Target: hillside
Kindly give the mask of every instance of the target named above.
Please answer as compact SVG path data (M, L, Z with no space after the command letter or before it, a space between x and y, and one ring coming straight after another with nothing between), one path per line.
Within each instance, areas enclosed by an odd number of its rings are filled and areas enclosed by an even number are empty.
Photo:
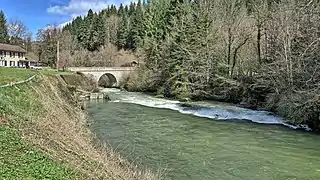
M66 85L59 80L51 73L40 72L32 81L15 86L10 87L0 88L0 137L1 141L0 162L1 166L0 175L0 179L106 179L147 179L158 179L149 172L143 172L139 171L132 165L107 146L101 145L94 139L92 134L87 128L88 119L85 112L81 110L78 102ZM7 78L2 78L14 74L11 79L21 79L33 75L35 72L29 70L9 69L5 70L1 68L0 71L4 76L0 76L1 82L8 82ZM79 75L67 75L70 76L77 76L73 79L82 79L83 82L89 80Z

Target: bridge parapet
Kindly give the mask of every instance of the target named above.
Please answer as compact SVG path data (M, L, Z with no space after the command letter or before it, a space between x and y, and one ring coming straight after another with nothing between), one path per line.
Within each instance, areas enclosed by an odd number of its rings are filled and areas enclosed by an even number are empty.
M138 69L135 67L70 67L68 68L70 71L79 72L83 72L81 71L90 72L95 72L99 71L97 72L106 71L135 71Z
M69 67L68 70L75 72L80 72L88 76L93 76L99 84L101 78L103 82L102 76L106 76L108 77L103 79L109 79L109 81L112 81L111 86L112 87L119 87L121 81L128 76L129 76L133 73L138 71L138 68L136 67ZM109 84L111 83L106 83Z

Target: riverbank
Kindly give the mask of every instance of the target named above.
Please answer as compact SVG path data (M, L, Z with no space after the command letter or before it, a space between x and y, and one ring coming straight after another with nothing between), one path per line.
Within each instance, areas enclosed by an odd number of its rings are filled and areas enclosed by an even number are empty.
M176 99L180 101L189 101L210 100L222 102L232 103L238 106L258 110L263 110L271 112L283 117L286 123L303 127L306 125L315 132L320 132L320 99L319 92L315 91L295 91L289 88L285 89L278 89L269 81L262 80L256 77L246 77L235 79L230 79L220 76L215 75L206 86L198 87L198 89L189 88L197 85L187 85L184 89L177 91L174 90L174 85L170 85L160 78L160 75L142 66L139 73L128 78L121 86L128 91L137 92L153 93L158 97L163 97L172 99Z
M156 170L164 170L168 179L179 180L211 180L215 179L224 180L235 180L239 179L250 180L268 180L272 179L281 180L294 179L313 180L320 179L320 136L313 133L298 131L281 126L281 118L270 113L236 107L226 103L202 101L190 103L199 107L191 106L183 107L180 102L151 96L144 93L121 91L117 89L104 89L109 94L111 101L106 103L92 101L87 108L88 114L93 121L89 128L103 141L108 142L124 156L142 167L147 167ZM251 119L253 123L242 119Z
M139 179L147 180L161 178L148 171L140 171L133 165L112 150L109 146L98 143L88 128L88 118L85 112L82 111L77 100L66 84L66 81L62 82L56 75L49 75L45 73L37 72L38 74L33 80L26 83L0 89L0 126L1 146L0 159L1 169L0 178L3 179L72 179ZM24 70L27 76L34 74L34 71ZM83 77L82 82L90 82ZM81 78L79 74L74 76Z

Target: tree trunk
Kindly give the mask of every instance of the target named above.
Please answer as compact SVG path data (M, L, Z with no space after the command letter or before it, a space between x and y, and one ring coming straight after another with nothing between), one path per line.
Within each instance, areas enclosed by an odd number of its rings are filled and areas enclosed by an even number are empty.
M228 71L229 75L232 76L232 73L230 73L230 68L231 54L231 45L232 37L231 32L231 28L229 25L228 30L228 50L227 57Z
M248 36L241 44L236 47L233 55L233 62L231 70L231 78L233 76L234 70L236 64L237 58L237 53L240 48L244 45L245 45L249 38Z
M258 28L257 37L257 46L258 60L259 64L263 63L261 61L261 26L260 21L257 27Z

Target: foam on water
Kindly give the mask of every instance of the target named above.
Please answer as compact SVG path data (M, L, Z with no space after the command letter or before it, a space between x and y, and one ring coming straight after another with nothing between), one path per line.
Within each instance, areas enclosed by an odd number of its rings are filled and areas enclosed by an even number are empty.
M302 128L307 130L311 130L307 127L295 126L285 123L281 117L273 115L272 113L265 111L260 111L243 108L238 107L226 104L216 103L218 104L208 103L192 103L196 106L186 107L182 106L182 102L172 100L157 98L141 93L137 93L122 91L118 89L104 89L103 91L109 94L113 102L118 103L118 102L125 103L129 103L136 104L149 107L169 109L177 111L184 114L188 114L196 116L201 117L220 120L245 120L263 124L273 124L284 125L294 129Z

